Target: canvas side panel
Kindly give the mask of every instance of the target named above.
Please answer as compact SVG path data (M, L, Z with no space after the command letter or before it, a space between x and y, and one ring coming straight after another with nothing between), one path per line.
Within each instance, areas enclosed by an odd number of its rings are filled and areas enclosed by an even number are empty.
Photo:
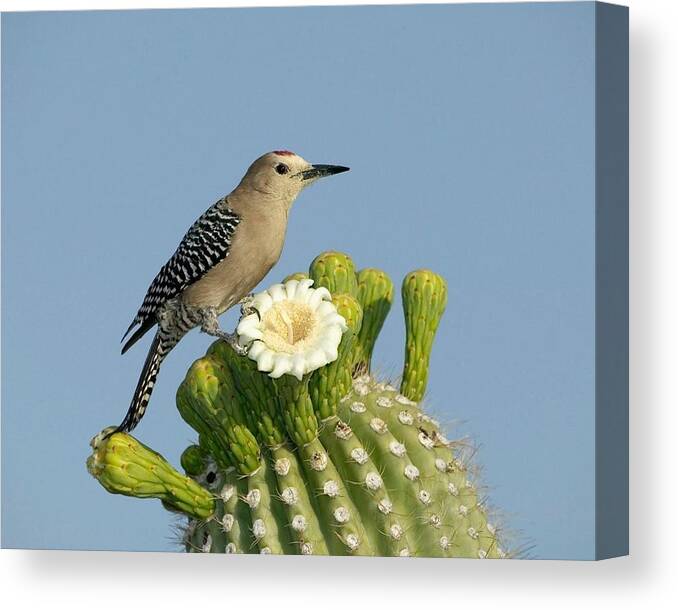
M628 116L629 110L628 11L626 7L597 3L596 8L596 559L604 559L628 554L628 526L629 466L628 443L629 420L628 411L629 338L628 327L628 244L629 192L628 179L629 139Z

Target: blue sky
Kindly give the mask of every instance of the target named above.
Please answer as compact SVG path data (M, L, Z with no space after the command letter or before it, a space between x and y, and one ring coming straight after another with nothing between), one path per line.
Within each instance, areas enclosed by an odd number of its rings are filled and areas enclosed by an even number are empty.
M250 162L265 151L288 147L314 162L350 165L352 171L306 190L295 204L283 257L264 285L305 267L316 254L329 248L350 252L358 265L382 267L398 282L411 269L427 266L447 277L451 299L434 350L429 389L430 409L457 435L469 435L478 446L483 481L506 526L537 558L588 558L594 553L594 11L592 3L40 13L2 15L2 545L8 547L144 550L175 550L170 517L158 503L107 495L84 470L89 438L124 415L147 349L146 341L121 358L118 345L150 282L193 220L216 199L231 191ZM137 437L177 464L182 449L195 438L174 408L174 392L190 363L207 349L209 338L194 331L168 357ZM396 375L402 366L403 324L398 300L385 327L374 358L383 372Z

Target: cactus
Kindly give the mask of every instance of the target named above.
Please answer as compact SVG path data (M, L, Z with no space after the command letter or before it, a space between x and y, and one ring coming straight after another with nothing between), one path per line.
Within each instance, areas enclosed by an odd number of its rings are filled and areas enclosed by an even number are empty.
M386 273L372 268L356 272L352 259L342 253L326 252L315 258L308 272L289 275L282 285L269 289L273 299L295 298L317 305L320 317L303 327L303 311L280 308L270 315L253 314L241 320L237 331L260 345L250 347L250 357L240 356L223 341L214 342L205 355L191 366L176 395L179 414L198 434L198 442L185 449L180 459L185 475L174 470L163 458L128 435L100 433L93 441L94 454L88 459L88 469L108 491L138 497L159 497L166 508L187 517L182 542L187 552L213 552L499 558L507 556L467 468L463 443L448 441L437 422L422 410L433 339L447 302L446 281L429 270L412 271L404 280L402 291L406 331L405 365L399 389L376 378L371 372L372 349L393 301L393 285ZM287 337L290 344L280 347L280 361L263 352L271 328ZM292 347L305 341L312 344L321 317L327 324L327 334L308 347L316 370ZM331 304L320 300L331 295Z

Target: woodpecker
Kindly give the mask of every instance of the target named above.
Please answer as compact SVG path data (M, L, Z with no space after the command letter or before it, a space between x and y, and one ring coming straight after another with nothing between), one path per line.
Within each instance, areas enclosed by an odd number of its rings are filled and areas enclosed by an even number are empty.
M219 327L218 316L236 304L245 302L253 289L279 260L284 243L290 208L302 190L320 178L348 171L347 167L335 165L313 165L290 151L281 150L267 153L253 162L236 188L205 211L187 231L176 250L151 283L141 306L124 336L122 342L136 328L122 348L122 355L153 327L157 328L125 418L115 431L128 433L135 428L145 413L162 361L186 333L197 327L207 334L223 339L240 353L246 352L238 345L235 333L227 333Z

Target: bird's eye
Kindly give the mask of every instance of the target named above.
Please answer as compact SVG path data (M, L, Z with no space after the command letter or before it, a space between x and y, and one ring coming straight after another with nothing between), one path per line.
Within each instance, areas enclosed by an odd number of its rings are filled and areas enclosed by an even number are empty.
M282 163L278 163L275 167L276 172L281 175L287 174L289 172L289 168L286 164Z

